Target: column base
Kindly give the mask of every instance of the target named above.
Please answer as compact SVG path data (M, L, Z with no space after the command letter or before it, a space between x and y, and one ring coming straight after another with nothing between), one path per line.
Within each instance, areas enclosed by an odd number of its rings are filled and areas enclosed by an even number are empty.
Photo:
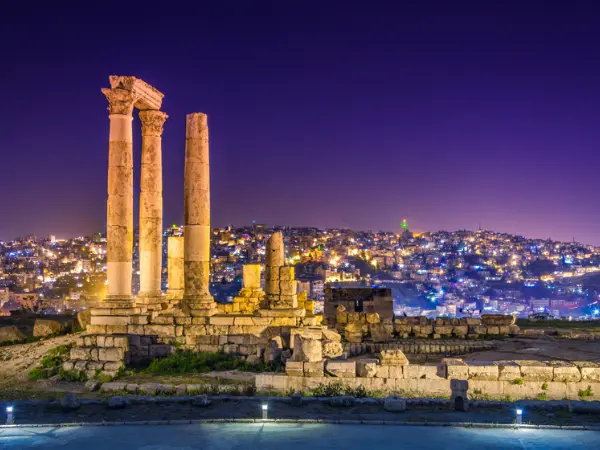
M168 302L167 297L163 295L161 291L155 292L140 292L135 300L137 305L146 307L148 311L158 311L166 309Z
M209 295L203 296L184 296L181 302L181 309L186 312L191 316L196 317L211 316L219 313L219 311L213 297Z
M108 295L96 306L102 308L131 308L135 307L135 299L130 295Z

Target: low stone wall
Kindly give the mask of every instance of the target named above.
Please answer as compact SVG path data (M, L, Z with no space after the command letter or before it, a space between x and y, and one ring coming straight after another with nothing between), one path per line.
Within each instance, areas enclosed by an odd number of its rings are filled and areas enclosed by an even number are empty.
M450 379L469 380L469 393L472 398L489 399L539 399L550 400L573 399L600 400L600 365L588 362L565 363L558 361L543 362L526 360L490 362L468 362L458 359L446 359L438 364L412 365L382 365L375 359L357 361L341 360L330 360L318 363L287 362L285 375L261 374L256 376L256 386L259 391L277 390L282 392L295 391L309 391L322 385L341 383L345 386L355 388L362 386L368 391L377 391L401 395L429 397L451 396Z
M396 317L394 320L394 331L398 337L403 338L413 337L422 338L440 339L452 337L463 339L478 339L485 336L513 336L520 333L520 329L515 323L515 318L512 316L496 315L485 315L480 318L443 318L429 319L425 317Z
M496 347L492 342L484 341L443 340L432 342L431 340L419 339L406 339L404 340L397 340L387 343L374 343L370 342L354 343L346 343L343 350L351 357L363 354L370 354L379 353L383 350L394 349L400 350L406 354L413 355L441 355L445 356L460 355L476 351L490 350Z

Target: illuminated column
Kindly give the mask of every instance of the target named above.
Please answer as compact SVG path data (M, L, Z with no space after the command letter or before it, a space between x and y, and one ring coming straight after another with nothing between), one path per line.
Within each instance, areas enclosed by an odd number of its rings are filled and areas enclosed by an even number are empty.
M167 292L174 300L183 298L184 288L184 237L180 236L170 236L168 239L168 290Z
M131 90L118 88L110 89L101 89L109 103L110 134L109 142L107 218L107 300L129 300L131 296L132 268L133 229L133 169L132 146L132 112L136 98Z
M168 116L163 112L156 110L144 110L139 113L142 125L142 148L140 186L139 247L140 273L140 290L138 298L142 303L149 305L155 303L160 304L161 292L162 248L162 216L163 210L162 187L162 163L161 138L164 123Z
M184 187L184 303L191 314L198 316L211 315L217 312L214 300L209 291L210 259L210 199L208 135L207 116L202 113L193 113L186 116L186 141Z

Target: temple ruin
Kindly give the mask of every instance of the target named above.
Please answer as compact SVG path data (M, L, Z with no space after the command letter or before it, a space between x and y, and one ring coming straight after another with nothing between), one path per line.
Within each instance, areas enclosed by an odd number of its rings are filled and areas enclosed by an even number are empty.
M168 290L161 292L162 246L162 216L163 212L161 136L167 116L161 109L163 93L134 76L110 76L110 88L101 89L109 103L109 146L107 220L107 296L91 310L91 322L70 352L70 360L63 364L64 370L84 372L89 376L115 376L126 364L143 362L170 354L175 347L193 351L223 352L244 358L249 362L286 362L287 376L322 377L324 372L355 376L356 365L335 360L360 354L390 351L393 358L380 360L387 372L397 375L399 367L407 362L401 349L412 351L430 348L443 354L451 353L453 346L446 343L435 345L408 343L402 339L474 339L484 335L506 335L518 332L512 317L492 317L483 322L478 319L443 319L432 321L422 318L393 318L391 293L387 290L331 291L325 317L314 313L314 302L304 293L298 293L294 267L286 264L283 234L277 232L272 234L266 245L265 288L261 288L261 264L249 264L243 267L243 287L231 304L217 304L210 293L210 187L208 119L205 113L187 114L186 121L184 192L184 235L168 238ZM136 297L132 295L133 211L133 188L132 116L134 108L138 108L142 126L142 144L139 219L140 291ZM374 364L370 372L380 370ZM456 344L457 348L474 347Z

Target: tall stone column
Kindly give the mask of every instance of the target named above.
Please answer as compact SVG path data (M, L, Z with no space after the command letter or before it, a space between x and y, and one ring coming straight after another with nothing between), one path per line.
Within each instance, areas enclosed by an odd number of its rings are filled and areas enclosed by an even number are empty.
M132 113L136 97L130 89L101 89L109 103L110 134L109 141L107 220L107 301L131 301L133 234L133 167L132 144Z
M161 146L163 126L168 116L163 112L156 110L144 110L139 113L142 125L142 144L140 190L139 242L140 278L140 291L138 295L138 303L144 304L153 309L160 309L161 299L162 245L162 220L163 210L162 187L162 151Z
M168 239L168 289L167 293L170 299L174 302L183 298L184 290L184 237L180 236L170 236Z
M184 187L184 255L184 303L188 311L195 316L204 316L216 314L216 305L209 291L210 259L210 199L209 164L208 129L206 113L193 113L186 116L186 141Z

